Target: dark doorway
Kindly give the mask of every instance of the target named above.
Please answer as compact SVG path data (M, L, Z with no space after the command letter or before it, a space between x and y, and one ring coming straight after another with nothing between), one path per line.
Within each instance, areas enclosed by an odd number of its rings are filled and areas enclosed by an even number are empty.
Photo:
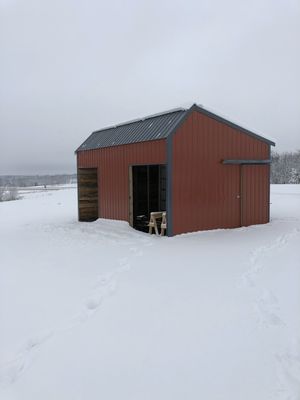
M98 219L98 179L97 168L78 168L78 203L79 221L93 221Z
M151 212L160 211L166 211L166 165L143 165L141 166L132 166L132 224L135 229L146 231L148 230L148 224Z

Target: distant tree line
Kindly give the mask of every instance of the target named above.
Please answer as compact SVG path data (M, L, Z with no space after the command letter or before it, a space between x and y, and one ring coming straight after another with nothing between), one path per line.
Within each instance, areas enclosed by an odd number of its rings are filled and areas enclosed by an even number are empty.
M272 161L271 168L271 183L276 184L300 184L300 150L299 150L295 152L285 152L281 153L273 152L271 156Z
M21 175L4 175L0 176L0 202L5 201L16 200L21 198L18 189L23 188L37 186L41 186L45 187L53 185L76 184L77 182L77 174L63 174L61 175L27 175L29 176Z
M71 184L77 182L76 174L62 174L58 175L27 175L29 176L23 175L4 175L0 176L0 187L18 187L39 186L52 185L67 184Z

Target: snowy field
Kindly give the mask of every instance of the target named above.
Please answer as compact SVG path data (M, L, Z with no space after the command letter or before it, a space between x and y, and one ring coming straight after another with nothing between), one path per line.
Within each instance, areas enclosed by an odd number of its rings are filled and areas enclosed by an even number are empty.
M231 230L221 230L183 235L172 238L160 238L134 231L124 222L101 220L91 223L77 223L76 188L27 193L22 200L0 203L0 400L78 400L93 399L116 400L266 400L271 399L300 400L300 185L277 185L272 187L271 224Z

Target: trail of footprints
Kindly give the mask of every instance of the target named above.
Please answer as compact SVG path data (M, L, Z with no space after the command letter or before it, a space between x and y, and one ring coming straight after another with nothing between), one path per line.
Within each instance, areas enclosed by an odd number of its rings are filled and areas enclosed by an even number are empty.
M277 364L278 388L276 392L276 396L285 400L300 400L300 343L298 339L295 339L292 345L280 352L274 354ZM249 268L242 278L242 286L248 286L249 288L259 290L255 282L257 275L264 269L262 258L269 252L274 251L287 245L291 239L300 234L300 228L294 228L291 232L280 236L271 244L266 246L262 246L253 251L250 257ZM260 297L254 302L254 306L258 319L258 323L262 326L270 328L280 327L287 328L286 323L280 318L280 309L278 300L272 292L266 289L262 289Z
M118 265L115 269L108 273L99 275L93 287L92 293L85 301L81 311L70 320L63 326L54 330L46 330L36 336L31 338L13 360L0 367L0 387L5 387L15 382L30 366L33 361L35 354L42 345L56 335L65 331L72 329L76 326L85 322L97 311L107 297L111 296L115 292L117 285L117 278L119 274L130 269L131 265L129 257L125 257L118 260ZM300 344L296 340L296 345L291 349L287 349L275 355L278 367L279 388L277 392L281 399L290 400L300 400ZM251 288L257 288L255 281L256 276L263 270L263 263L259 261L268 252L285 246L289 240L300 233L300 229L296 228L291 232L280 236L271 244L266 246L262 246L253 251L249 263L250 269L243 275L242 280L243 284ZM279 316L280 311L278 301L275 295L267 289L263 289L262 293L259 299L255 302L254 306L258 316L259 323L264 326L270 327L280 326L284 328L285 324ZM129 248L133 258L142 256L143 251L135 247ZM151 245L150 242L143 241L143 246Z
M283 396L284 394L284 400L299 400L300 398L300 345L299 341L295 340L289 347L275 356L277 361L278 367L279 388L278 389L279 394Z
M100 274L97 278L91 294L85 301L81 311L66 322L64 326L51 330L46 330L31 338L26 342L21 351L17 354L15 358L0 367L0 388L5 388L15 382L30 366L34 360L37 352L42 345L57 335L70 330L87 321L99 308L107 297L111 296L115 292L117 285L117 277L123 272L130 270L132 258L143 256L143 252L140 248L134 247L129 248L130 253L130 257L124 257L118 260L118 264L115 269L105 274ZM150 241L141 240L141 246L148 246L152 244Z
M273 250L276 250L285 246L289 241L291 239L300 233L300 228L294 228L291 232L280 236L272 243L268 245L259 247L253 251L250 257L249 265L250 267L243 276L243 282L248 286L252 287L256 286L254 281L256 277L263 269L263 264L259 261L265 254Z

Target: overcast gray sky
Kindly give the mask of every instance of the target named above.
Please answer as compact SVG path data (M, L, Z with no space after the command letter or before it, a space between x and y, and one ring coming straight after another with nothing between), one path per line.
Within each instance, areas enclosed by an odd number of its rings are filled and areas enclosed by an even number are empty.
M196 102L276 140L278 151L300 149L300 0L266 0L236 1L192 0L110 1L88 0L0 0L0 77L0 174L54 173L75 171L74 149L93 131L102 127L189 103Z

